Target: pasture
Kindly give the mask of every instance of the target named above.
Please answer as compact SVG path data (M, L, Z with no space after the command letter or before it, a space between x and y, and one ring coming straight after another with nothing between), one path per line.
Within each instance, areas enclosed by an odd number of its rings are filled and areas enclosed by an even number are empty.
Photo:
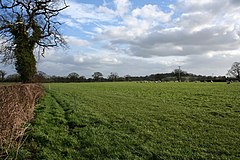
M45 84L46 91L45 96L40 102L36 108L35 117L27 134L27 138L19 154L19 158L26 159L134 159L240 159L240 83L234 83L230 84L222 83L154 83L114 82L112 83L59 83Z

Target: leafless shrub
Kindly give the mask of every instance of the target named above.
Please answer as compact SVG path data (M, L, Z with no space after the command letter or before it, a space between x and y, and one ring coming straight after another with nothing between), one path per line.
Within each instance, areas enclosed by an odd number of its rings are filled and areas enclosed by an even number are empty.
M0 89L0 159L8 156L8 152L13 150L17 153L22 144L23 140L23 136L25 131L28 127L27 122L33 118L34 106L37 101L43 94L43 89L41 85L35 84L19 84L17 85L1 86Z

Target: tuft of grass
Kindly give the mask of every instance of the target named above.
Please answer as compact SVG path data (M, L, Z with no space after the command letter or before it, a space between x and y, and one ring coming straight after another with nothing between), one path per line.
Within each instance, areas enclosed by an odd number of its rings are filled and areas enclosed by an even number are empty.
M84 83L54 84L46 84L46 95L36 109L36 116L32 124L32 128L28 132L27 142L20 153L22 159L240 159L240 127L239 123L240 115L240 83L234 83L230 85L223 83L146 83L125 83Z

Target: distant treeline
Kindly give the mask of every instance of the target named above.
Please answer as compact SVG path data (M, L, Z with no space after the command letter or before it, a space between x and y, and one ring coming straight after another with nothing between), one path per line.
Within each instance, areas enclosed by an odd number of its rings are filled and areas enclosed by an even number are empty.
M119 74L115 73L110 73L110 75L106 78L104 78L102 74L100 72L96 72L92 75L92 78L87 78L84 76L80 76L76 73L75 72L71 73L67 76L54 76L56 75L51 76L46 74L46 73L39 71L36 76L36 81L39 82L45 83L54 82L102 82L123 81L148 81L169 82L173 81L190 82L197 82L195 81L204 82L212 82L210 81L217 82L236 81L237 79L224 76L209 76L197 75L183 71L179 71L175 70L173 72L169 73L160 73L143 76L135 76L127 75L123 77L117 75ZM13 75L9 75L1 81L9 82L20 82L20 76L17 74L11 74Z

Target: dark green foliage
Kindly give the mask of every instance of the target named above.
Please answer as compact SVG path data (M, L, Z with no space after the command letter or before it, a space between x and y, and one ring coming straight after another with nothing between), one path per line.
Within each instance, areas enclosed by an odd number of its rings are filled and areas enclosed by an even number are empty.
M94 74L92 76L95 81L99 81L103 78L103 74L100 72L94 72Z
M15 50L16 60L15 64L17 72L20 74L20 79L21 77L22 82L26 83L30 82L34 82L36 73L36 61L33 53L34 45L32 47L30 44L29 45L27 40L23 40L22 42L18 43Z
M16 46L14 51L16 60L15 64L17 72L20 74L20 79L21 77L22 82L26 83L30 82L34 82L34 80L36 73L36 61L33 52L36 44L40 39L41 34L37 34L38 30L34 31L32 36L30 38L26 30L27 26L21 23L18 24L11 28L11 32L14 37L14 43ZM16 23L18 22L22 22L22 20L21 18L17 18Z

